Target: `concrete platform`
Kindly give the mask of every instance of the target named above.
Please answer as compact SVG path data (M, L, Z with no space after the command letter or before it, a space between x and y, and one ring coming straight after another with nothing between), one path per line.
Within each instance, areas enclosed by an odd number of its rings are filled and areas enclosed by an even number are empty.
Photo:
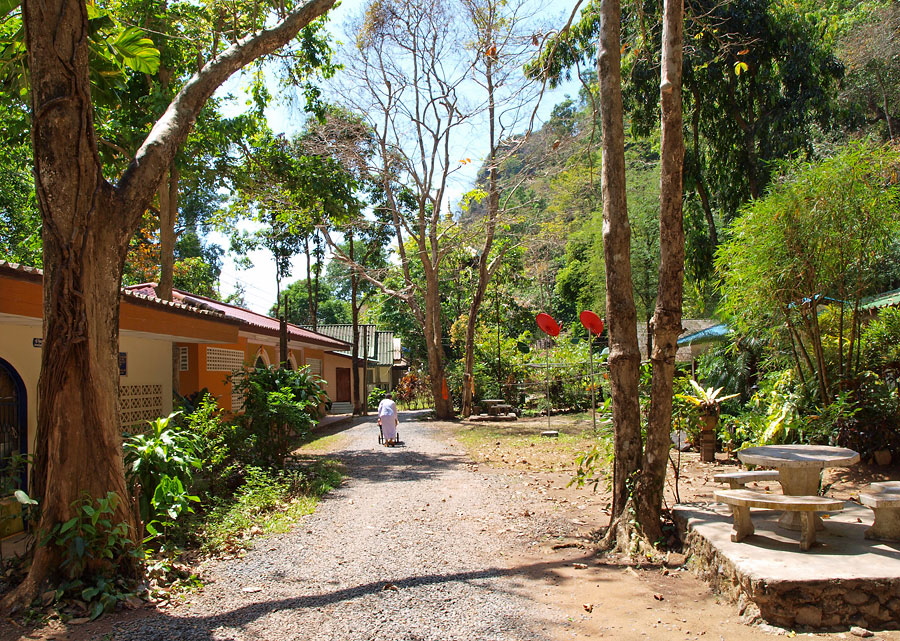
M873 522L873 511L853 502L846 502L844 510L825 519L826 530L817 532L815 546L803 553L799 547L799 532L783 529L776 523L780 513L772 510L750 510L756 533L739 543L731 542L732 521L729 508L721 504L681 504L674 508L675 521L684 534L685 552L691 555L691 566L718 591L738 604L742 614L749 619L759 617L778 626L845 629L852 625L878 629L900 628L900 544L871 541L864 538L865 531Z
M494 415L482 414L469 416L465 421L472 422L514 422L518 420L518 416L514 413L508 413L510 414Z

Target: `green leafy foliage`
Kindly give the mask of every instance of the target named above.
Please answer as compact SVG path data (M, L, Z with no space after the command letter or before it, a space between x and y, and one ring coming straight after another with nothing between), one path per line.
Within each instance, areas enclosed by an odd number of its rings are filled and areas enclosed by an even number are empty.
M195 470L201 467L199 452L201 445L196 435L188 431L178 429L174 424L176 414L149 422L149 431L131 436L125 441L125 461L127 473L133 489L137 496L141 517L148 532L153 536L159 535L161 527L171 526L181 513L192 511L191 503L198 503L200 498L188 492Z
M305 435L311 427L328 400L320 378L309 373L308 367L296 371L274 367L259 367L248 371L233 379L234 391L243 398L243 412L236 417L235 430L233 436L241 446L232 450L244 463L261 467L271 467L280 466L297 438Z
M367 400L367 407L371 409L377 408L381 400L385 398L388 392L388 390L379 387L375 387L369 394Z
M200 529L199 536L204 549L221 553L235 553L247 546L252 533L275 532L285 532L299 517L311 512L318 498L340 484L342 477L339 462L329 459L315 460L301 470L269 471L254 467L247 467L244 482L231 499L218 499L216 507L206 516Z
M722 402L740 396L737 394L722 395L723 388L715 388L711 386L706 388L702 386L694 379L689 379L689 383L694 392L690 394L676 394L675 396L695 407L704 415L718 416Z
M41 538L40 545L52 544L62 550L60 569L68 579L59 586L55 593L55 600L74 597L87 602L90 618L95 619L105 612L112 610L117 602L131 595L122 577L117 577L116 572L122 558L138 554L134 544L129 537L129 526L123 522L114 522L114 516L121 498L110 491L105 497L95 499L87 495L72 504L73 517L67 521L57 524Z
M866 325L861 336L863 360L866 368L884 374L891 374L895 380L900 369L900 308L894 307L879 309L878 316Z
M853 143L822 163L791 164L767 196L747 206L729 229L728 239L717 252L716 265L723 278L721 310L740 333L770 333L792 355L799 376L815 382L823 405L834 397L833 381L853 375L857 360L852 358L858 321L858 301L877 290L900 223L900 184L897 179L900 155L894 150ZM820 315L821 307L826 304L836 308L828 315Z

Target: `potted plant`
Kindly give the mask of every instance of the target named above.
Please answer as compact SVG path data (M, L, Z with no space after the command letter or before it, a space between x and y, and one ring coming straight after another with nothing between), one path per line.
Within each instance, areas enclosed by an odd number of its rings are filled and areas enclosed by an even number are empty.
M695 380L691 378L690 382L695 394L677 394L676 397L687 402L697 408L701 421L701 433L700 437L701 453L701 461L712 463L715 459L715 432L721 409L721 403L732 398L739 396L739 394L721 395L723 387L716 389L712 387L704 388Z

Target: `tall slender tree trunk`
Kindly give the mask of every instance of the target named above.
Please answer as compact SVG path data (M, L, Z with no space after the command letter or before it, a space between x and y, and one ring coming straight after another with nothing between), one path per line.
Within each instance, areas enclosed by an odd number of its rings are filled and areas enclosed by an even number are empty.
M598 53L599 100L602 131L602 168L603 238L606 278L607 319L610 353L609 362L615 442L615 451L611 533L615 533L615 523L624 517L629 496L629 487L641 462L640 408L638 391L640 356L638 341L630 255L630 228L627 209L624 152L624 130L621 85L620 44L620 4L618 0L602 0L600 6L601 27Z
M434 406L435 415L439 418L449 418L453 416L453 406L445 376L445 354L442 342L443 338L438 281L438 277L434 269L426 262L425 269L426 287L425 291L424 328L424 335L428 360L430 384Z
M349 273L350 285L351 326L352 336L351 358L352 370L351 374L354 405L354 414L361 415L365 413L367 400L362 392L360 385L359 360L359 308L358 301L360 276L352 267ZM350 260L356 262L354 234L352 230L347 233L348 253Z
M475 337L478 316L492 273L488 268L489 256L493 246L497 218L499 214L499 195L497 162L496 111L492 60L487 56L486 63L486 86L488 97L489 143L488 209L486 219L485 238L478 261L478 278L469 308L465 339L464 358L464 369L461 410L462 417L471 416L473 403L474 379ZM498 387L502 383L498 379Z
M160 276L157 291L157 296L162 299L171 301L174 287L174 256L177 237L176 229L178 214L178 195L180 175L178 170L173 162L160 185L158 192L160 219Z
M661 539L660 515L670 444L674 372L678 337L681 333L685 244L683 225L683 172L684 152L681 87L683 24L683 0L665 0L664 12L660 93L661 113L660 243L659 287L653 322L653 334L651 400L643 467L637 495L637 519L645 537L654 542Z

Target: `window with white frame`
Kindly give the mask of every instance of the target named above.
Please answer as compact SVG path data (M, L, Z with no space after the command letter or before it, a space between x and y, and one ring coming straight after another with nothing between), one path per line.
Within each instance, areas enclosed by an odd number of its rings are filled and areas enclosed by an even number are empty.
M189 371L189 347L179 347L179 356L178 360L179 364L179 371L186 372L184 371Z
M315 375L322 376L322 360L314 358L307 358L306 363L309 368L309 373Z

